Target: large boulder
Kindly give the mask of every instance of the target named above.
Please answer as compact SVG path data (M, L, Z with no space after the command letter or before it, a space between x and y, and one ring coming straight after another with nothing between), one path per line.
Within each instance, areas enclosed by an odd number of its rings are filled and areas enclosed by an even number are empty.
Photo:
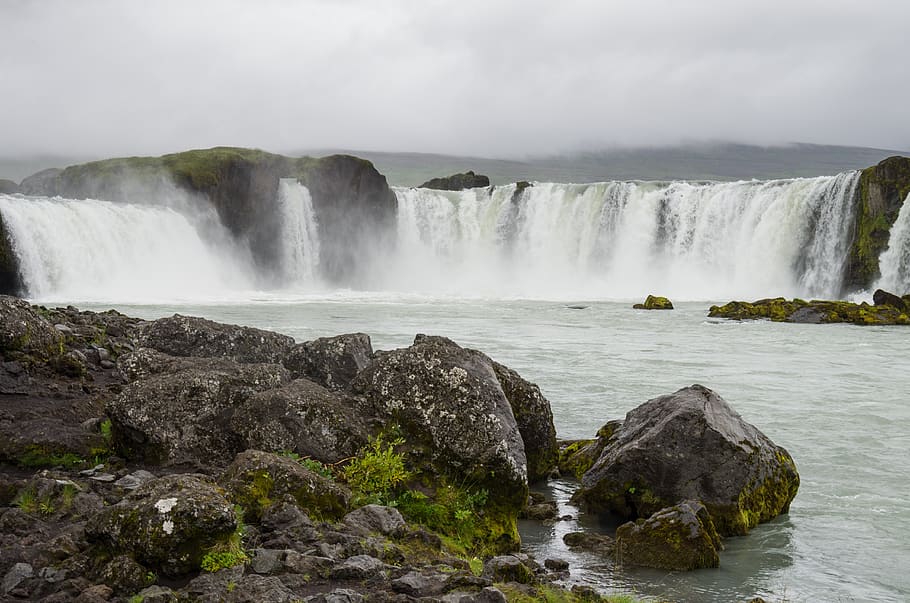
M474 490L486 490L487 496L483 516L483 535L494 549L511 550L518 546L517 516L525 504L528 492L527 463L523 441L514 415L490 359L479 352L463 348L445 338L418 335L411 347L375 354L370 364L362 370L352 384L365 415L377 417L385 426L395 426L403 439L407 463L417 477L437 486L469 484Z
M292 458L256 450L248 450L239 454L225 471L220 482L228 492L231 500L243 507L251 520L258 521L265 510L289 494L311 517L328 519L337 518L344 514L350 502L351 494L347 489L326 478L311 471Z
M555 428L550 404L540 391L538 386L525 380L516 371L496 362L492 363L495 374L510 405L521 435L527 460L528 480L532 483L546 478L556 466L558 451Z
M289 369L294 378L304 377L332 390L346 389L359 371L365 367L371 359L373 352L369 336L363 333L354 333L321 338L294 346L285 357L283 361L285 367Z
M291 451L303 457L311 457L323 463L334 463L353 456L368 442L368 431L361 417L355 412L353 401L306 379L297 379L281 387L259 392L237 406L231 421L232 428L241 438L245 447L273 451Z
M213 481L201 475L177 474L149 481L125 497L118 503L102 510L89 520L86 526L86 537L107 550L132 555L140 562L169 576L175 576L198 570L200 562L209 549L229 540L237 528L237 518L233 507Z
M511 501L521 509L527 496L527 464L524 446L514 415L489 358L479 352L463 348L446 338L418 335L410 347L377 354L353 382L353 391L361 396L365 414L376 416L384 422L397 424L410 450L409 461L417 470L436 475L444 475L486 488L498 498Z
M468 172L455 174L447 177L434 178L421 184L418 188L423 188L439 190L456 191L479 187L486 187L490 186L490 181L487 176L476 174L472 171L466 171Z
M670 310L674 309L672 302L668 298L659 296L649 295L643 303L633 305L633 309L658 310Z
M233 429L231 420L236 408L256 393L281 386L289 380L288 371L278 364L240 364L220 358L188 358L169 360L164 355L139 353L137 357L160 362L151 369L130 358L123 358L120 363L128 375L141 377L125 386L120 394L107 403L106 412L112 421L115 444L130 459L164 465L186 465L198 467L225 466L243 449L242 439Z
M62 351L63 336L26 301L10 296L0 295L0 353L2 357L10 360L25 356L46 359L60 355Z
M672 507L660 510L648 518L626 523L617 528L614 551L617 563L644 566L673 571L685 571L719 566L719 552L723 547L707 509L697 501L685 501Z
M904 300L899 296L881 289L877 289L873 294L873 301L876 306L889 305L902 312L907 312L907 306Z
M293 338L274 332L248 327L220 323L197 317L189 317L176 314L171 317L156 320L144 328L140 336L140 344L172 356L185 357L217 357L230 359L242 363L279 363L294 344Z
M688 500L700 500L711 514L718 532L723 535L742 535L756 525L787 512L799 486L799 475L789 454L752 425L748 424L716 393L700 385L694 385L671 394L652 399L629 413L593 467L583 476L582 486L573 497L574 501L593 512L608 512L629 519L648 517L658 510Z

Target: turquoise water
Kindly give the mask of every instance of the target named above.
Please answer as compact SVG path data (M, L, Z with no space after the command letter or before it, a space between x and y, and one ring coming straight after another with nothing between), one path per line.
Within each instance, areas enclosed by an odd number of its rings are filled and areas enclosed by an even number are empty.
M509 300L460 300L341 293L324 298L264 299L209 305L75 305L96 311L112 307L131 315L153 318L176 312L277 330L301 340L353 331L370 333L376 350L409 345L415 333L443 334L466 346L477 348L537 383L551 402L560 438L591 437L599 426L649 399L697 382L716 390L745 418L794 456L803 482L789 515L759 527L746 537L726 540L720 569L681 573L606 568L598 558L571 555L561 544L561 534L576 528L573 521L527 531L525 545L540 556L555 555L573 560L571 580L592 584L607 592L631 592L676 601L743 601L758 594L770 601L902 601L910 598L910 462L910 362L907 357L908 328L714 321L706 318L708 303L682 303L672 312L634 311L630 303L578 301L589 306L579 311L557 302ZM556 483L553 492L566 499L569 484ZM580 518L584 526L596 525L591 518ZM564 505L564 511L576 516L578 511Z

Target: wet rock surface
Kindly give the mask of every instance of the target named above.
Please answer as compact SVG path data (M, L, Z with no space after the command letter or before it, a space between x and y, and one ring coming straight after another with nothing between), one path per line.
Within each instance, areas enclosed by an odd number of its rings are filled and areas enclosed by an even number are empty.
M593 466L584 475L574 500L590 511L605 512L632 519L648 517L657 510L689 500L701 501L708 509L720 534L725 535L746 534L753 526L787 512L799 486L799 477L791 456L753 426L747 423L715 392L698 384L651 400L629 413Z
M624 524L618 528L616 533L615 556L618 563L651 567L674 571L684 571L719 566L719 555L722 545L710 515L704 505L696 501L685 501L677 505L656 512L648 518Z
M752 302L732 301L722 306L712 306L709 310L708 317L741 320L767 319L771 321L808 324L837 323L848 323L864 326L887 325L910 325L910 317L905 310L910 296L903 298L882 292L876 305L872 306L864 302L858 304L846 301L806 300L799 299L787 300L783 298L765 299Z

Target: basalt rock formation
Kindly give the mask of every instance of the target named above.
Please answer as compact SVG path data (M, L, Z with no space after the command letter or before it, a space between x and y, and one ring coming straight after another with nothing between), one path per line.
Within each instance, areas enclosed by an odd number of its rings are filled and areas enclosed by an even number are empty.
M875 166L867 168L862 172L858 191L853 230L853 241L850 251L843 284L844 292L854 291L868 288L880 274L879 265L879 256L887 247L890 230L896 219L902 205L910 192L910 157L895 156L886 159Z
M421 184L418 188L425 188L438 190L457 191L473 188L490 186L490 181L487 176L476 174L472 171L466 171L468 172L456 174L446 177L434 178Z

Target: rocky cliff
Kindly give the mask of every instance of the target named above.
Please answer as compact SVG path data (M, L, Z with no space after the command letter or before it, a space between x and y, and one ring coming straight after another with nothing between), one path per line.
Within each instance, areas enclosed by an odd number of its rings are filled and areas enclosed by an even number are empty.
M890 230L896 219L903 203L910 191L910 157L895 156L886 159L875 166L863 170L858 188L853 240L845 272L843 288L845 293L869 288L879 276L879 256L887 248Z
M174 185L195 199L204 198L216 209L221 220L237 240L247 242L258 266L265 270L275 266L280 249L281 214L276 210L280 178L293 178L307 186L311 193L321 238L320 263L324 276L339 285L350 285L369 273L370 252L392 240L391 226L395 223L396 200L385 179L368 161L345 155L336 155L320 158L294 158L251 149L220 147L152 157L117 158L71 166L63 170L47 170L24 179L19 190L26 194L122 201L143 202L173 190Z

